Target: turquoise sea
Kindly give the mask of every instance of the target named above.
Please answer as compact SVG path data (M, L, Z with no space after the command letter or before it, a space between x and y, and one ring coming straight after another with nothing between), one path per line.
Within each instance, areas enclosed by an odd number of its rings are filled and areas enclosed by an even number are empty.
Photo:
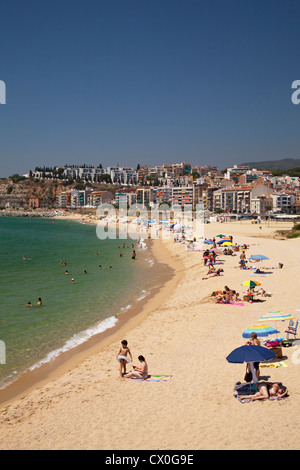
M134 303L149 295L153 286L158 287L160 280L159 270L155 269L155 264L150 250L139 249L134 240L101 240L96 237L96 226L69 221L33 218L6 218L0 217L0 340L5 343L6 355L6 364L0 364L0 387L11 381L21 372L36 368L88 339L93 335L112 327L117 323L117 317ZM137 254L136 260L131 259L131 243L134 243ZM38 298L42 298L42 306L37 305ZM28 301L32 302L32 307L27 306ZM120 258L120 250L124 254ZM70 275L65 274L66 269Z

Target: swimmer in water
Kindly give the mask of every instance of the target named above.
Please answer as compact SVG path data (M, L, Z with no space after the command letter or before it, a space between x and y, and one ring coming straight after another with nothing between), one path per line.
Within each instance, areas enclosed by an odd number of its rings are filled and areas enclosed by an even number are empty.
M29 300L27 304L28 307L32 307L32 304Z
M38 298L38 300L37 305L40 306L42 305L42 301L41 298Z

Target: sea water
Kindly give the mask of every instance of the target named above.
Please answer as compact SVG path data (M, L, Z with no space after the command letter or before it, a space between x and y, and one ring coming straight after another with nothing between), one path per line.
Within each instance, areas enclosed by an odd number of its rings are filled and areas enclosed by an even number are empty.
M0 217L0 341L5 343L6 364L0 364L0 387L4 386L21 372L39 367L42 363L49 362L66 350L72 349L92 336L116 325L120 314L130 308L133 303L142 300L159 281L159 275L154 275L153 260L147 251L139 250L135 241L130 239L125 240L113 239L100 240L96 235L96 227L71 221L34 218L8 218ZM136 260L131 260L132 242L138 255ZM38 298L42 298L42 306L37 306ZM26 306L30 300L32 307Z

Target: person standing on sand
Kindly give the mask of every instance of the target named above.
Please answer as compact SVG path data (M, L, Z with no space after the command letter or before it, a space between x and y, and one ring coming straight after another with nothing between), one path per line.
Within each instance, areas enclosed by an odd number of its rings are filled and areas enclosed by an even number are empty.
M250 340L246 344L259 346L261 345L261 343L257 337L257 333L253 332L252 331L250 335ZM259 380L260 374L260 366L259 368L260 363L258 362L254 362L253 364L255 371L255 375L256 373L257 380Z
M120 375L122 378L123 374L126 374L126 367L127 363L132 362L132 355L130 349L128 348L128 344L127 340L122 340L121 342L121 346L118 354L116 358L117 360L120 364Z

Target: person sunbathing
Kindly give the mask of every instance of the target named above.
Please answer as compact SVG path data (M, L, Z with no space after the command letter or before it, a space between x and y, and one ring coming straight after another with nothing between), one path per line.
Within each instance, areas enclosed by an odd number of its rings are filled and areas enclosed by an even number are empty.
M213 273L217 271L216 270L214 266L212 265L210 265L207 273L208 275Z
M239 295L239 293L237 293L234 289L232 292L232 300L235 301L241 301L241 299Z
M253 395L243 396L239 396L239 399L249 399L252 401L259 400L263 400L271 398L282 398L286 396L288 392L287 388L285 390L278 385L278 383L266 382L261 382L256 384L257 390L257 392Z
M260 295L264 297L271 297L271 294L262 288L261 288L255 293L258 295Z
M205 277L202 278L202 280L211 278L212 277L220 276L223 271L222 267L221 269L219 269L215 272L213 272L209 274Z
M221 303L219 302L226 303L230 303L231 299L232 301L232 297L231 293L225 290L223 291L216 291L215 293L215 297L216 303Z

